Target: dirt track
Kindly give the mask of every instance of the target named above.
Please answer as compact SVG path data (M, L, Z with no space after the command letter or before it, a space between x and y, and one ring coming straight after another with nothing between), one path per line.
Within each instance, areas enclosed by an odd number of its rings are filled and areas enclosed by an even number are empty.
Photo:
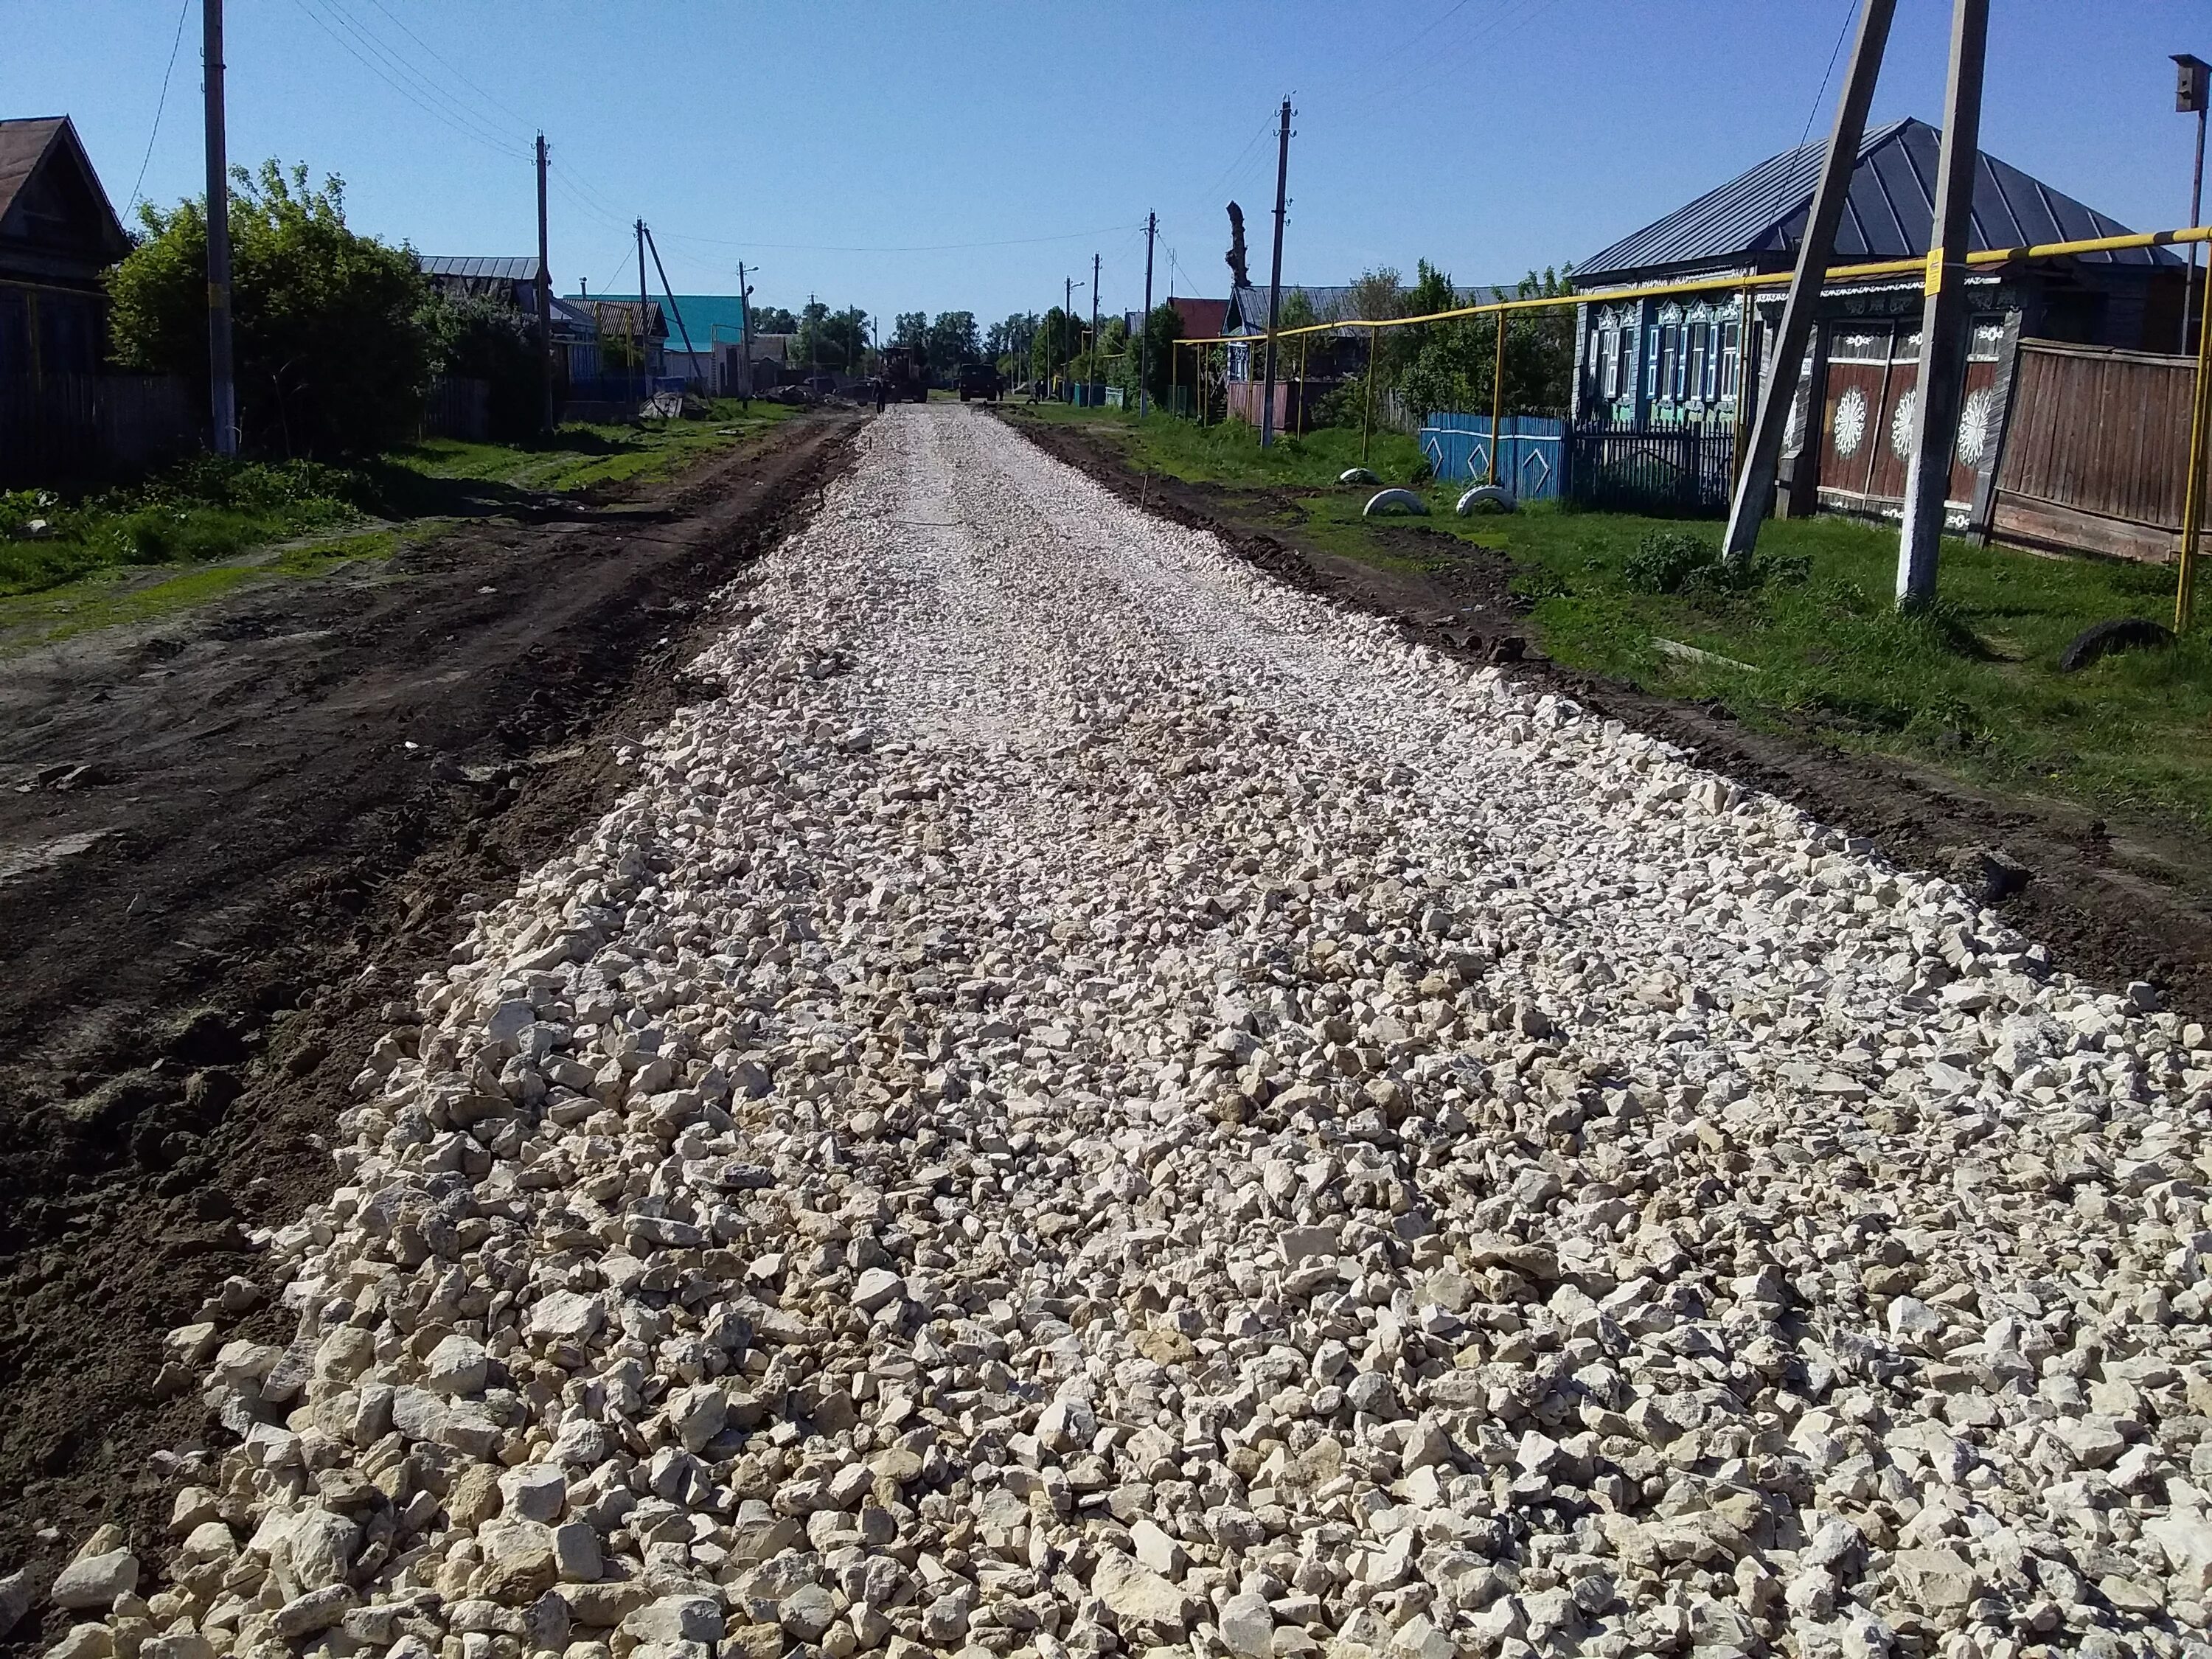
M670 487L555 523L475 526L365 571L253 590L154 629L115 630L0 665L0 928L11 968L0 985L0 1559L15 1566L53 1553L32 1534L49 1524L70 1539L160 1486L141 1449L191 1443L205 1421L198 1397L153 1398L158 1339L243 1265L244 1230L289 1218L333 1180L319 1138L380 1020L380 1005L450 940L458 915L485 905L611 796L611 736L651 728L677 702L701 599L806 512L848 461L853 418L796 422Z
M1701 763L1784 798L1850 834L1869 837L1900 866L1948 872L1959 854L1986 847L2003 850L2033 872L2026 888L1998 902L2009 923L2048 944L2061 967L2114 987L2141 978L2159 986L2166 1006L2212 1024L2212 876L2203 846L2176 845L2161 833L2103 821L2064 802L1984 791L1905 762L1839 753L1813 742L1747 730L1721 712L1651 696L1536 659L1534 651L1513 672L1526 683L1568 693L1590 708L1691 749ZM1398 620L1413 638L1459 657L1487 660L1497 641L1526 635L1507 561L1432 531L1395 528L1407 555L1433 567L1424 576L1384 571L1300 542L1295 532L1264 519L1266 490L1231 491L1133 473L1117 453L1079 430L1018 419L1025 435L1115 490L1182 523L1215 532L1242 555L1282 579Z

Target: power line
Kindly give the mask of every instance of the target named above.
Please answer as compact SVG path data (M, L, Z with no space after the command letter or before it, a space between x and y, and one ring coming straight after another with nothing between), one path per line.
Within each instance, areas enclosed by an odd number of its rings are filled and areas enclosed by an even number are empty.
M447 71L460 84L497 108L520 125L526 127L532 125L531 120L499 99L441 55L410 27L402 18L381 0L370 0L372 3L420 47L428 58Z
M748 239L720 239L674 232L665 232L672 241L685 241L709 246L790 251L860 253L901 253L960 251L1070 241L1105 235L1131 228L1117 226L1075 232L1039 236L947 244L878 246L801 244L763 241Z
M480 116L466 100L454 96L419 69L346 8L345 0L320 0L350 33L423 93L453 121L503 146L514 140L495 122Z
M453 112L427 100L403 81L397 78L374 58L366 53L306 0L295 0L295 4L348 53L378 78L424 112L493 151L516 160L519 153L508 148L507 142L493 130L456 117Z
M1801 149L1808 142L1811 130L1825 97L1825 94L1857 8L1856 0L1846 0L1843 24L1839 29L1818 92L1808 112L1799 145Z
M166 99L175 63L179 52L182 34L193 0L185 0L180 7L175 36L164 74L151 131L124 216L127 219L132 209L137 205L166 106Z

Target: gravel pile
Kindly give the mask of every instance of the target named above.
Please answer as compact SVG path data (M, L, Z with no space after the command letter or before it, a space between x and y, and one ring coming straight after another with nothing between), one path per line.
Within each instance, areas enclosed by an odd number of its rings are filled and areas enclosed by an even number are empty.
M58 1659L382 1653L392 1659L769 1659L777 1654L1431 1659L1486 1653L2199 1654L2212 1578L2212 1373L2206 1370L2206 1033L2126 993L2074 983L1950 884L1910 875L1632 731L1409 647L1113 499L979 412L895 410L817 518L735 593L732 629L697 666L726 687L633 755L637 786L597 828L483 917L367 1060L330 1201L268 1239L266 1268L172 1336L175 1382L202 1389L228 1431L221 1452L161 1455L179 1485L170 1538L96 1537L46 1595L82 1613ZM266 1295L299 1315L289 1347L225 1339L228 1321Z

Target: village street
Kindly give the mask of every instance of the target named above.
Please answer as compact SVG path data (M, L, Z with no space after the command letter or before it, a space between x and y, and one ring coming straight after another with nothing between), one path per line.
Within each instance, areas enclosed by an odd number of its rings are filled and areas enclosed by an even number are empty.
M2205 1036L2118 988L2074 984L1948 884L1907 874L1614 724L1423 653L1116 499L979 410L894 408L808 524L742 579L732 628L696 666L719 688L632 752L635 788L479 922L366 1061L337 1146L338 1190L270 1240L258 1283L299 1317L291 1346L229 1340L219 1318L172 1341L238 1439L181 1461L170 1582L148 1602L114 1599L138 1564L118 1538L63 1574L63 1605L120 1609L64 1645L166 1659L295 1646L478 1656L956 1650L1276 1656L1664 1650L1996 1653L2064 1628L2081 1651L2180 1651L2212 1576L2196 1443L2212 1394L2170 1328L2203 1317L2200 1128L2180 1103L2206 1079Z

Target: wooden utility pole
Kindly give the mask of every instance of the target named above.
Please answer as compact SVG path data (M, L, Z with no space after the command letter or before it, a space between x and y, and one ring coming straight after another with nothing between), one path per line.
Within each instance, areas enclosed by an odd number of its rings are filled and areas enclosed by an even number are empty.
M542 429L550 435L556 428L556 369L549 252L547 186L548 178L548 147L542 131L537 136L535 148L538 221L538 269L536 283L543 373L543 399Z
M1093 269L1091 319L1090 338L1090 352L1092 357L1091 371L1093 379L1087 384L1093 388L1099 385L1097 378L1101 373L1099 319L1099 283L1100 255L1094 252ZM1086 391L1086 407L1090 393Z
M2176 111L2197 114L2190 222L2192 228L2200 222L2208 106L2212 105L2212 67L2191 54L2174 54L2171 59L2178 65ZM2185 286L2180 337L2176 351L2185 354L2191 350L2190 328L2198 260L2199 245L2192 241L2189 250L2190 266Z
M1281 104L1279 129L1279 159L1261 410L1260 442L1263 448L1271 447L1274 437L1273 396L1277 377L1277 332L1279 320L1281 264L1286 204L1287 152L1291 134L1291 104L1287 96Z
M206 185L206 268L212 438L216 453L235 457L240 448L234 369L231 304L232 290L231 254L228 216L228 173L225 111L222 0L204 0L204 76Z
M1149 320L1152 307L1153 255L1157 226L1157 213L1148 213L1144 309L1139 330L1139 418L1143 420L1148 412Z
M1762 375L1758 410L1747 460L1740 474L1723 544L1724 559L1739 566L1750 560L1774 483L1808 345L1810 340L1838 224L1863 142L1865 123L1893 15L1895 0L1863 0L1856 41L1787 297L1769 374Z
M1970 330L1966 283L1978 154L1978 129L1988 23L1988 0L1955 0L1931 245L1928 258L1917 386L1905 491L1896 590L1899 607L1921 606L1934 599Z
M647 234L652 254L654 268L663 284L664 295L684 343L686 357L696 368L696 352L666 276L665 267L659 256L656 242L652 238L648 228ZM690 377L687 372L687 384Z

